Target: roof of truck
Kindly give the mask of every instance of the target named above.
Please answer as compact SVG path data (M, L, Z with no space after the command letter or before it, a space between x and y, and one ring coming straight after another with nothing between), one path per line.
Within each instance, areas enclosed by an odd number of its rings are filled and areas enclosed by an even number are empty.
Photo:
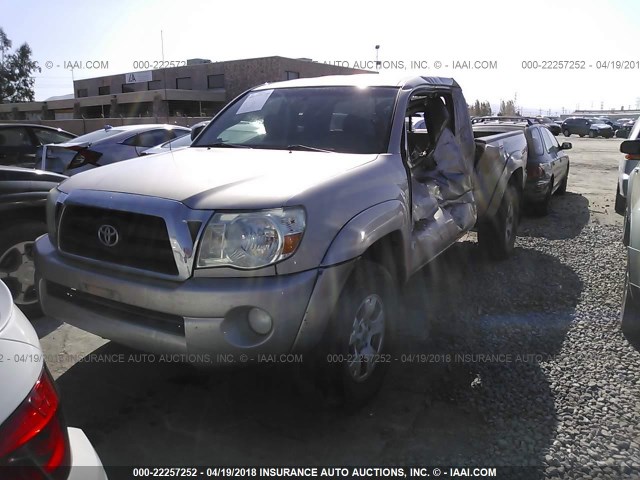
M398 87L413 88L421 85L442 86L460 88L455 80L451 78L441 77L397 75L389 73L377 74L372 74L336 75L297 79L265 84L258 86L253 90L267 90L275 88L309 87L330 86L378 87Z

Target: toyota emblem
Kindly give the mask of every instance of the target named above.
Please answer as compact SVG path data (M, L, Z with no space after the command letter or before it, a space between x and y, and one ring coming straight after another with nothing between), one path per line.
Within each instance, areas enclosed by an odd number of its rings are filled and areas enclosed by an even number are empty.
M119 235L117 229L113 226L108 224L104 224L98 228L97 236L100 242L104 245L108 247L114 247L119 241Z

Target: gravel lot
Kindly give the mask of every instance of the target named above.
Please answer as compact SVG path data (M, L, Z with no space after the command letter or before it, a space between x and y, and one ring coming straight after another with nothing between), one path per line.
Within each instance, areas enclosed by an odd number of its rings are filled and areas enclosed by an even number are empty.
M47 318L34 320L47 355L67 354L62 361L48 361L63 395L68 423L83 428L107 465L184 465L442 465L531 466L509 473L536 478L640 478L640 345L629 343L618 326L626 252L621 244L622 220L613 210L620 139L564 139L573 143L568 194L554 198L549 217L524 217L513 258L496 264L480 257L473 233L412 281L404 290L404 317L396 358L382 391L370 405L355 414L317 408L297 392L281 368L247 369L236 372L199 372L185 365L129 360L125 362L78 361L78 354L138 354Z

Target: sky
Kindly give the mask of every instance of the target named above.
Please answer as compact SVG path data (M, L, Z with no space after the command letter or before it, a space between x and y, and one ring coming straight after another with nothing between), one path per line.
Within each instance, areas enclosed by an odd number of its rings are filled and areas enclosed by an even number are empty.
M0 25L16 47L27 41L42 69L35 81L36 101L73 92L72 78L79 79L145 70L134 66L163 59L173 61L199 57L217 61L267 56L302 57L349 66L372 64L378 54L382 70L406 74L417 73L455 78L462 87L469 104L477 99L495 104L512 99L525 114L558 114L579 109L640 108L640 59L636 31L640 21L640 2L633 0L580 0L520 2L502 0L394 2L327 0L315 3L285 0L202 1L128 0L92 0L55 2L40 0L0 0Z

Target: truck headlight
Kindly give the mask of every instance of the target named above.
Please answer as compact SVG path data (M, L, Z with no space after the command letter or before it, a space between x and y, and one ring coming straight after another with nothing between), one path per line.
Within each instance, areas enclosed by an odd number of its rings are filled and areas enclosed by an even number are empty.
M61 191L56 187L52 188L47 195L46 208L46 219L50 241L55 245L57 245L57 235L58 223L60 219L60 215L62 208L62 204L68 195Z
M201 268L225 266L248 269L263 267L280 261L292 255L296 250L302 238L306 224L306 217L303 208L295 207L252 212L215 214L206 227L201 239L197 261L197 267Z

